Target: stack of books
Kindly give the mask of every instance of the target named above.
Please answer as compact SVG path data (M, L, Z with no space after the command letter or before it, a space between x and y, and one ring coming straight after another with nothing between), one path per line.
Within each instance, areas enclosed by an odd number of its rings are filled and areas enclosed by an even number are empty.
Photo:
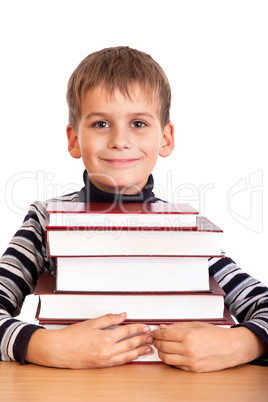
M56 202L47 206L46 236L48 255L54 258L56 267L54 275L40 275L35 293L39 298L37 317L39 324L51 329L60 328L83 320L95 318L108 313L127 312L127 320L124 324L140 322L150 325L152 331L162 323L167 324L177 321L186 321L197 320L228 327L235 324L224 306L224 293L213 277L209 277L208 257L222 257L221 244L223 231L205 217L199 216L198 212L188 204L151 203L139 204L121 204ZM157 352L139 359L139 361L159 361Z

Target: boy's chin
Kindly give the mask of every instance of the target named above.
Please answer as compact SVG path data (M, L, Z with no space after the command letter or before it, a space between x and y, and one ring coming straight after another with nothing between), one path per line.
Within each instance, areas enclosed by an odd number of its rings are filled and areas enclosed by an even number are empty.
M140 175L140 177L136 177L136 180L132 180L134 179L133 174L109 175L103 173L101 174L89 174L89 178L93 185L94 185L100 190L106 192L115 194L119 194L134 195L140 193L146 185L148 181L148 176L144 175Z
M127 185L124 183L120 183L116 185L111 186L98 183L93 183L99 190L110 193L114 194L118 194L133 195L137 194L141 192L144 186L141 187L140 185Z

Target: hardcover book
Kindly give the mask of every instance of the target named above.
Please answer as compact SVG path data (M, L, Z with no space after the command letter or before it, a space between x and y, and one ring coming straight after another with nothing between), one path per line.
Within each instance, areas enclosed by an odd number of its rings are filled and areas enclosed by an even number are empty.
M130 255L149 255L206 256L221 256L222 230L205 217L197 217L197 229L181 228L177 228L173 229L167 228L163 230L153 229L121 228L113 229L105 228L81 229L72 228L64 229L52 229L48 227L46 232L48 256L52 257L67 256Z
M39 319L47 318L52 319L58 318L65 319L86 319L95 318L107 314L107 312L116 313L119 311L126 311L129 320L146 321L161 320L198 319L223 319L224 299L225 293L217 283L213 277L210 277L210 290L206 292L125 292L118 293L98 292L76 293L78 292L55 292L55 279L53 275L48 275L44 274L39 276L35 292L39 296L40 302L40 308Z
M71 227L76 228L97 228L101 227L112 228L124 227L145 228L162 228L187 227L196 228L196 217L198 213L189 203L179 203L181 204L160 202L152 203L104 203L62 202L52 202L48 204L46 212L47 216L46 228L49 230L53 228L58 228L65 229Z

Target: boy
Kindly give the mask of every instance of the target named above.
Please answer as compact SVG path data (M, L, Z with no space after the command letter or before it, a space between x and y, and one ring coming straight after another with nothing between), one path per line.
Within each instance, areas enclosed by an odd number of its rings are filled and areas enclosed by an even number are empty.
M190 371L213 371L258 359L258 364L267 364L268 336L268 301L267 288L240 270L230 258L224 258L211 263L210 272L224 289L227 294L226 303L230 310L243 324L237 328L225 329L202 323L180 323L149 333L149 328L143 324L131 324L107 330L105 328L122 323L126 318L126 313L111 314L54 331L47 330L34 325L28 325L11 318L17 314L26 295L33 292L39 273L53 273L53 260L47 257L44 236L45 203L37 202L31 205L21 229L17 232L3 256L0 264L1 286L0 300L1 306L1 360L18 360L21 364L26 361L47 366L77 368L105 367L122 364L150 352L152 342L157 347L161 359L168 364ZM73 158L82 158L86 169L84 173L85 185L81 191L59 198L64 201L119 202L158 202L153 192L153 178L151 173L159 156L168 157L174 148L174 130L169 118L171 94L168 81L161 67L147 54L125 47L103 49L90 55L76 68L69 81L67 95L69 110L69 122L67 130L69 152ZM137 333L141 334L131 338L123 339Z

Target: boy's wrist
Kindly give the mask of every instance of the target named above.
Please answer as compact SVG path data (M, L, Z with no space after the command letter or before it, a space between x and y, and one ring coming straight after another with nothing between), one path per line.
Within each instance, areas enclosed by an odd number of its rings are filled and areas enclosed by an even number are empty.
M261 357L265 356L268 352L268 346L264 343L260 337L246 327L240 326L242 327L234 328L232 329L232 333L235 337L233 345L236 349L236 353L235 353L237 360L237 365L249 362Z
M57 360L55 351L57 347L57 330L53 331L41 328L34 332L28 344L25 360L30 363L34 363L35 364L44 366L57 367Z

